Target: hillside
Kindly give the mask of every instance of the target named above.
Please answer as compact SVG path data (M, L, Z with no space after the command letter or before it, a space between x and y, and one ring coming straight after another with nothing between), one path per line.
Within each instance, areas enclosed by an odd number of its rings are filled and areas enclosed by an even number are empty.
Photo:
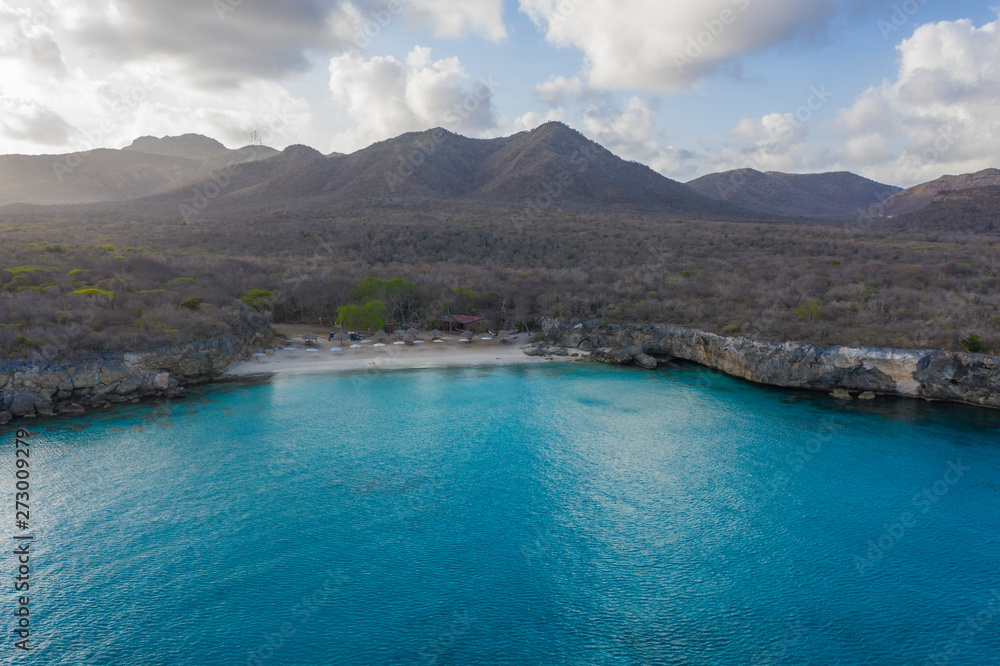
M514 215L529 216L566 209L628 209L688 217L745 219L753 216L733 205L713 200L640 164L625 161L561 123L549 123L529 132L488 140L466 138L441 129L406 134L373 145L349 155L325 155L304 146L292 146L276 156L242 168L212 202L209 214L230 214L245 210L335 208L360 203L393 208L410 206L414 201L461 205L502 205ZM177 207L192 198L191 186L151 198L144 203ZM211 177L192 187L210 186Z
M821 219L843 219L856 216L858 212L902 190L898 187L882 184L848 172L839 172L816 174L792 174L776 172L762 172L752 169L740 169L721 173L709 174L686 184L701 194L770 216L790 216Z
M229 165L263 159L278 154L274 149L261 146L252 146L231 150L214 140L198 135L159 138L143 137L122 150L100 149L67 155L0 155L0 206L17 203L30 204L79 204L128 200L183 187Z
M952 191L994 186L1000 186L1000 170L991 168L974 173L955 176L947 175L932 181L909 188L896 194L884 202L883 211L884 216L895 216L907 214L921 209L931 204L940 192Z
M932 233L937 232L954 232L976 234L994 234L1000 232L1000 185L967 189L942 191L936 194L929 204L920 209L883 222L879 228Z

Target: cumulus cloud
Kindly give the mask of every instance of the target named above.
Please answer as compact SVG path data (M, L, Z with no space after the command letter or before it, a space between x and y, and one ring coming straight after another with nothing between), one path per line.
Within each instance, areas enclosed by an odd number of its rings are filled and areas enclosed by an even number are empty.
M419 131L439 126L468 135L477 136L489 133L494 126L492 99L498 84L486 78L472 80L456 57L432 61L430 48L416 46L403 63L390 56L367 59L357 53L348 53L330 60L330 87L334 102L348 115L352 128L335 136L335 149L346 152L357 150L377 141L393 137L408 131Z
M507 129L514 133L530 131L546 123L554 121L563 121L565 118L565 111L561 108L549 110L545 115L534 112L528 112L520 117L516 118L511 128L507 128L505 123L501 121L500 126L505 134Z
M764 171L782 171L795 172L814 169L818 170L821 154L806 142L810 132L809 126L793 113L770 113L760 118L744 118L729 132L729 137L737 141L736 146L726 146L714 156L713 170L725 170L739 168L752 168Z
M187 74L206 87L238 87L247 76L275 79L310 69L313 55L363 48L403 16L431 24L439 36L455 37L473 32L497 42L505 37L502 0L485 0L473 3L462 0L284 0L280 3L238 0L128 0L77 0L59 10L60 20L81 44L120 62L166 56L186 66Z
M664 92L681 92L707 74L740 57L767 47L824 29L833 17L837 6L837 0L816 0L806 3L795 0L705 0L697 3L686 0L520 0L520 7L546 34L547 40L556 46L578 48L586 57L584 72L590 86L601 89L636 89Z
M638 97L631 97L622 109L607 101L591 104L584 113L583 133L622 158L643 163L664 174L675 176L690 170L693 154L665 144L668 137L658 127L656 106Z
M432 22L437 37L458 37L470 31L495 42L499 42L507 36L503 18L503 0L477 0L473 2L466 0L408 0L407 4L410 12L416 19Z
M923 25L899 45L900 61L896 78L864 91L851 106L840 111L835 125L847 142L837 155L844 167L857 169L869 177L899 184L911 184L935 178L944 173L965 173L997 165L1000 146L1000 65L1000 20L978 28L970 19Z
M120 68L97 77L67 62L48 23L24 10L13 10L0 0L0 67L4 73L0 86L0 153L35 152L41 147L54 152L73 152L98 147L122 147L141 134L178 134L197 131L240 146L252 130L257 130L279 145L292 141L317 140L310 132L311 118L307 104L274 82L252 78L227 91L226 95L190 86L181 66L170 60L139 60L124 62Z
M556 76L543 83L536 85L535 94L541 100L549 104L556 105L561 104L566 98L578 98L588 96L592 92L584 82L577 76L569 78L562 76Z
M372 0L341 2L334 0L285 0L279 3L232 0L172 0L168 3L157 0L78 0L61 8L59 18L77 42L119 62L147 59L154 56L170 58L180 64L203 85L237 87L245 76L273 78L309 69L309 52L333 49L348 45L352 32L345 27L351 13L362 15L376 7ZM330 26L341 26L339 32Z

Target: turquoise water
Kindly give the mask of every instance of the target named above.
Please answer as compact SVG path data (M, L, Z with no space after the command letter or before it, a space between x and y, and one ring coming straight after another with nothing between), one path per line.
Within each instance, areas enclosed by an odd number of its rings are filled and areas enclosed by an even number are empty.
M13 585L4 582L2 663L93 664L1000 664L1000 421L994 412L908 401L842 406L822 397L764 389L687 366L652 372L580 364L563 366L428 370L376 374L282 377L261 385L223 385L200 390L185 401L129 407L110 414L32 424L32 656L16 655L12 643ZM13 429L0 429L5 534L13 534ZM0 577L11 582L15 570L7 544Z

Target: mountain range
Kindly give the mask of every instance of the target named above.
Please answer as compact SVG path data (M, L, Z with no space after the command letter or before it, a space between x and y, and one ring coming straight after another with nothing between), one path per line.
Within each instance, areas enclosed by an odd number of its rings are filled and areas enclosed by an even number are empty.
M277 155L279 151L263 146L248 146L232 151L216 140L200 135L189 134L177 137L141 137L122 150L98 149L64 155L0 155L0 206L15 203L40 204L72 204L123 201L180 188L219 170L235 164L264 159Z
M669 179L639 163L626 161L562 123L550 122L531 131L493 139L471 139L440 129L403 134L351 154L323 154L307 146L293 145L280 152L265 146L246 146L232 151L212 138L191 134L175 137L141 137L122 150L99 149L70 155L0 156L0 205L101 204L101 210L116 209L130 213L159 211L163 215L232 215L273 210L328 210L357 205L404 208L416 205L486 205L522 217L572 210L620 210L696 219L845 221L872 210L879 224L891 219L893 227L947 224L947 214L911 217L932 207L939 211L950 210L964 200L964 224L970 228L989 228L994 202L991 187L1000 187L1000 170L992 169L963 176L948 176L905 190L849 173L791 174L744 169L707 175L685 184ZM942 193L976 190L960 199L938 200Z
M720 173L710 174L689 182L688 186L707 196L731 203L751 211L771 216L791 216L807 218L845 219L856 215L859 210L902 192L902 188L879 183L849 172L839 172L816 174L791 174L776 172L762 172L752 169L740 169Z

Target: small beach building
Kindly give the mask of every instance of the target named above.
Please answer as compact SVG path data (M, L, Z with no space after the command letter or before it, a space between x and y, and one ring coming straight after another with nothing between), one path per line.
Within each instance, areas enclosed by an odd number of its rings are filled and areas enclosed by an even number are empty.
M461 329L465 329L472 324L484 321L484 318L470 315L453 315L449 314L438 316L438 322L447 323L449 327L449 331L452 331L456 325Z

